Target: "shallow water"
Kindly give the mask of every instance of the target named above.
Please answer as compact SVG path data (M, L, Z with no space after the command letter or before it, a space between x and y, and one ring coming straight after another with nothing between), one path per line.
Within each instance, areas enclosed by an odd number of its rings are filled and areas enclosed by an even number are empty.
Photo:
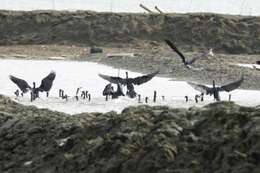
M125 97L118 99L106 101L102 94L103 89L108 82L99 77L98 73L117 76L118 70L111 67L89 62L74 61L34 60L0 60L0 93L6 95L19 102L26 105L34 105L41 108L47 108L72 114L84 112L93 112L122 111L125 107L133 105L140 105L137 99L132 99ZM202 106L213 101L212 97L206 96L204 102L199 102L197 105L194 101L194 96L200 93L183 81L171 81L167 78L163 78L155 77L150 81L142 85L135 87L137 93L141 94L143 103L145 97L149 97L149 105L167 105L173 107L182 107L187 108L191 106ZM31 104L29 94L26 94L24 98L15 99L14 92L17 88L15 84L11 82L8 76L11 74L15 76L26 80L31 85L35 81L37 86L39 86L42 78L43 78L52 70L56 70L56 77L48 99L45 94L41 94L41 98L32 103ZM241 90L232 91L232 100L233 100L242 105L253 106L260 104L260 91ZM77 102L75 99L76 90L78 87L82 87L90 92L92 98L90 102L86 100L81 100ZM62 89L70 96L67 102L58 98L58 93L59 89ZM156 104L152 102L153 93L156 89L158 96ZM141 73L129 72L129 77L135 77L141 75ZM224 100L228 100L228 93L221 93L220 97ZM184 100L184 96L189 96L190 100L187 104ZM125 77L125 70L120 70L120 76ZM162 96L165 96L165 100L162 100Z
M145 12L139 6L140 2L149 8L154 10L154 6L158 6L162 11L169 12L187 13L188 12L208 12L228 14L253 15L260 15L260 0L216 0L212 1L204 0L165 0L161 1L157 0L1 0L0 9L15 10L36 10L40 9L69 10L85 10L102 11L125 12Z

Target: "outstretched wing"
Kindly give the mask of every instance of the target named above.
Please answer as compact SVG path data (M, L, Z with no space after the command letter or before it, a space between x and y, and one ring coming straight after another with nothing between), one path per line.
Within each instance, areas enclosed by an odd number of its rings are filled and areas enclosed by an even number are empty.
M242 83L244 79L244 78L243 74L238 80L233 82L226 85L221 86L220 89L223 91L229 92L238 88Z
M26 93L30 88L31 90L31 88L25 80L15 77L11 75L9 77L11 81L15 83L20 89L23 93Z
M56 76L56 73L53 71L51 71L46 77L42 79L41 84L39 88L40 91L44 91L48 92L51 88L54 80Z
M184 64L186 64L186 59L185 61L186 58L185 57L177 48L170 40L165 39L165 41L168 45L170 47L181 57Z
M209 92L213 89L211 88L201 84L197 84L192 82L188 82L188 84L194 88L196 90L206 94L211 93Z
M128 81L129 82L135 85L139 85L149 81L150 80L160 72L158 71L145 75L134 78L129 78Z
M119 77L107 76L109 75L98 74L100 77L110 82L111 83L118 84L119 83L125 85L127 83L126 79L124 79Z

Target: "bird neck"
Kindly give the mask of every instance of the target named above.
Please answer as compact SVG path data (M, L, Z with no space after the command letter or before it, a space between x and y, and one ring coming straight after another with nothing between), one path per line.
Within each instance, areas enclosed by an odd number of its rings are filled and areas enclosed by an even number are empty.
M128 72L126 72L126 79L128 79Z
M215 88L215 81L213 79L213 88Z

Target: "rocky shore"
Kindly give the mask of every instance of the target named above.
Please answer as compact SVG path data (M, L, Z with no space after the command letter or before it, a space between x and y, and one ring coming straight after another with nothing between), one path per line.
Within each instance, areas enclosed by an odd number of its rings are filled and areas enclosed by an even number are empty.
M80 172L121 173L135 172L140 173L152 172L192 173L260 173L260 107L243 107L230 102L219 102L208 105L202 108L176 109L161 106L151 107L146 105L126 108L120 113L112 112L104 113L86 113L71 115L19 104L4 96L0 95L0 173L76 173ZM245 89L260 89L260 75L259 71L236 66L237 63L253 63L259 59L260 47L260 18L210 14L167 14L163 15L155 14L98 13L89 11L68 12L64 11L34 11L30 12L8 11L0 11L0 58L35 59L53 59L62 57L66 60L89 61L110 65L119 68L146 73L160 69L160 76L169 77L175 80L190 80L210 84L214 78L219 85L237 79L243 72L245 80L241 87ZM177 55L173 53L163 41L164 37L173 40L188 57L207 49L212 48L216 54L212 58L202 60L193 65L197 68L203 68L203 70L187 70L183 65ZM103 48L103 54L89 54L91 46L97 46ZM134 53L136 56L107 57L108 53Z
M208 105L202 108L178 109L173 109L166 107L155 107L143 106L126 108L122 113L109 112L104 114L98 113L85 113L72 116L57 112L20 105L1 95L0 97L0 172L5 173L17 172L21 173L36 172L40 173L75 172L120 172L124 173L129 172L164 172L187 173L202 172L219 173L223 172L238 173L258 173L260 169L260 120L259 107L242 107L230 102L221 102Z

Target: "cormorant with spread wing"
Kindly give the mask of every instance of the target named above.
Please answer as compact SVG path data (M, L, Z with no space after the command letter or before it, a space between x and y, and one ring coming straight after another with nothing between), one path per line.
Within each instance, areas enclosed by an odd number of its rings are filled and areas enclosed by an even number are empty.
M46 77L42 79L41 84L38 88L35 89L41 92L44 92L45 90L46 93L47 98L49 96L49 92L53 84L53 82L56 76L56 73L53 71L51 71Z
M192 59L188 60L187 59L183 54L184 53L180 52L178 48L169 40L165 39L165 41L169 47L179 55L182 60L182 61L187 68L192 68L192 66L191 65L197 60L201 58L208 57L208 56L212 56L214 55L211 48L209 51L210 52L204 52L203 54L192 57Z
M150 80L156 75L160 72L158 71L145 75L134 78L128 78L128 72L126 72L126 78L115 77L101 74L99 74L100 77L110 82L115 84L119 84L126 85L127 87L127 95L131 98L137 97L135 96L137 95L136 92L134 90L134 85L140 85L144 83L149 81Z
M243 74L239 79L235 81L225 85L217 87L215 86L215 82L213 79L213 87L209 87L205 85L193 83L194 82L188 82L188 84L189 84L195 89L201 92L206 94L207 95L214 95L214 99L217 99L215 100L220 101L219 92L224 91L229 92L238 88L242 83L244 79L244 78Z
M11 81L15 83L22 92L22 93L26 93L30 90L32 89L30 85L24 80L11 75L9 77Z
M48 93L52 86L54 78L55 80L56 73L53 71L41 81L41 85L37 88L35 88L35 82L33 82L33 88L24 80L11 75L9 76L10 80L16 84L22 92L22 93L26 93L30 90L36 95L38 95L39 92L43 92L43 91L47 92L47 96L48 98Z
M128 85L126 84L131 83L135 85L140 85L144 83L149 81L150 80L156 75L160 72L158 71L155 72L150 74L149 74L141 76L134 78L128 78L128 72L126 72L126 78L115 77L101 74L99 74L100 77L112 83L117 84L119 83L123 85Z

